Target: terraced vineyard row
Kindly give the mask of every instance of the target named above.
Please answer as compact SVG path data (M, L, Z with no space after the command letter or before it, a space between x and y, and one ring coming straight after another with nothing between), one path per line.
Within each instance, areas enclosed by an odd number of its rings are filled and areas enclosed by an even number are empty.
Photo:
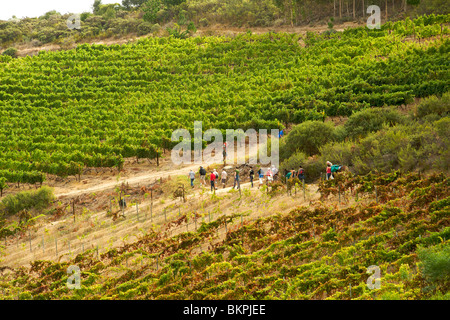
M429 17L385 26L381 30L353 29L328 35L317 35L310 33L304 37L296 34L270 33L262 35L239 35L234 38L220 37L201 37L184 40L169 38L149 38L125 45L80 45L74 50L54 52L41 52L38 56L15 59L5 56L0 57L0 116L2 120L0 131L0 176L13 183L41 183L47 174L63 176L80 174L85 167L98 167L121 168L125 157L154 159L175 144L170 139L173 130L183 127L193 132L193 121L203 121L203 129L216 128L223 130L231 128L281 128L287 123L299 123L309 119L322 119L326 116L347 115L358 109L374 106L407 104L417 97L441 94L449 90L449 30L447 25L450 20L448 16ZM424 38L434 37L425 44L406 39L414 32Z
M238 215L228 216L203 224L194 232L187 232L167 238L164 231L152 233L135 242L97 256L95 250L90 250L67 262L35 261L31 268L5 269L0 277L0 288L5 299L137 299L383 299L426 299L439 292L445 293L448 288L448 279L434 284L427 283L417 255L418 246L434 246L448 250L450 238L449 192L450 180L442 175L422 177L418 174L401 175L394 173L383 175L369 175L359 180L349 177L323 182L320 187L324 196L334 192L328 190L340 185L347 191L343 201L356 197L356 192L350 193L350 185L359 190L359 197L373 198L372 187L382 191L376 201L366 204L358 203L341 210L320 206L313 209L298 207L286 215L276 215L241 224ZM77 265L81 270L81 289L71 290L67 288L67 267ZM369 289L367 268L374 265L381 270L381 288ZM216 237L217 231L227 223L227 236L223 240ZM183 215L172 226L177 227L187 218ZM199 250L201 245L210 247L208 251Z

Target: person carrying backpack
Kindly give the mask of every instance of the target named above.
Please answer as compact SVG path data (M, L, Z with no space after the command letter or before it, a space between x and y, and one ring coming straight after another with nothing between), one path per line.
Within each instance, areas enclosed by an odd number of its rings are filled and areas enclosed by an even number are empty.
M206 176L206 171L201 165L200 167L199 174L200 174L201 184L202 182L205 186L206 184L205 178Z
M291 170L287 172L286 176L286 180L289 180L292 176L294 172L294 170Z
M305 178L304 176L305 172L303 168L301 167L303 166L300 166L298 172L298 179L300 180L304 180Z
M251 187L253 187L254 172L253 168L251 168L249 173L250 177Z
M342 167L341 165L331 165L331 172L334 173L340 172Z

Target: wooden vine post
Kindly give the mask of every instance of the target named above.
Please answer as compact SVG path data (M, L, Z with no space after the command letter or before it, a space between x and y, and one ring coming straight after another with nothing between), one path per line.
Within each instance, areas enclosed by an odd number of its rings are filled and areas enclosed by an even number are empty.
M149 191L151 191L151 203L150 208L151 220L152 222L152 214L153 200L153 188Z
M303 189L304 199L306 202L306 194L305 187L305 183L304 179L302 179Z
M139 223L139 209L138 204L136 201L136 206L137 220Z

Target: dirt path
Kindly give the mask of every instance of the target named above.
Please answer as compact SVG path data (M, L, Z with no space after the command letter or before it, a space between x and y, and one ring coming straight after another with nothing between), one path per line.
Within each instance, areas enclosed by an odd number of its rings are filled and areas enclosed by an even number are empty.
M82 209L83 213L77 214L76 220L69 214L55 221L52 217L44 217L27 233L19 237L15 236L5 240L6 248L4 257L0 257L1 264L15 267L28 264L32 261L38 259L55 260L56 256L64 260L75 254L94 247L99 246L101 252L124 244L132 238L137 239L140 233L153 229L165 229L167 224L184 214L190 215L194 212L203 212L203 217L207 209L212 211L212 219L219 218L219 212L213 213L218 204L223 209L225 214L236 210L232 205L240 192L230 193L231 187L216 189L215 194L225 200L213 200L209 185L202 188L195 188L192 193L187 195L187 202L183 203L178 199L165 198L152 202L148 199L139 203L139 209L131 204L125 211L125 219L121 218L113 222L104 209L92 211ZM55 188L57 198L73 197L94 192L106 191L122 182L126 182L130 185L140 183L152 182L161 176L174 175L186 175L191 168L197 172L198 164L189 165L171 170L167 163L160 171L154 170L148 173L128 176L117 180L110 176L107 181L96 180L89 186L78 181L77 189L70 190L67 186ZM244 198L259 202L261 195L257 188L259 182L255 182L254 188L250 190L250 183L241 183L241 190ZM249 155L256 155L258 150L257 145L252 145L248 150ZM187 231L184 224L182 228L170 230L170 235ZM194 228L194 221L189 228ZM98 200L95 196L93 202ZM249 189L246 193L243 189Z
M70 187L55 186L54 189L55 196L59 198L68 197L73 197L84 194L98 192L108 190L114 188L122 183L127 183L132 186L137 184L141 185L154 182L162 177L165 178L169 176L173 177L174 176L187 175L191 169L195 172L198 172L199 164L190 164L183 166L178 166L178 168L170 170L158 170L155 168L149 172L143 174L139 174L120 177L121 178L110 177L105 180L93 179L89 184L77 183ZM258 151L258 144L253 144L248 149L248 156L255 156ZM235 157L235 163L246 160L244 159ZM206 167L208 165L202 164ZM169 167L172 167L169 163Z
M103 191L114 188L122 183L127 183L131 185L137 184L141 184L153 182L161 177L173 176L182 175L187 175L190 169L197 171L199 165L190 165L180 169L165 171L155 171L138 175L128 176L122 177L118 180L113 177L109 178L108 177L108 181L97 181L95 185L88 187L83 187L81 183L76 189L69 191L62 191L68 189L67 187L63 188L59 187L55 187L55 196L59 198L64 197L72 197L83 194L96 192Z

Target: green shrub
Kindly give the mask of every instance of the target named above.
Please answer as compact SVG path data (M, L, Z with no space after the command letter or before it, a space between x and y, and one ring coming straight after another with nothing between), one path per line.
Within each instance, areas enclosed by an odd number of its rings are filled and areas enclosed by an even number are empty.
M334 229L330 227L327 231L322 234L322 237L324 241L328 241L337 240L337 234L334 230Z
M291 169L297 170L301 164L301 167L305 165L307 158L306 154L303 152L297 152L292 155L292 156L285 160L280 164L280 172L284 174L281 175L285 176L284 175L285 170L293 170Z
M280 156L289 156L298 151L302 151L307 155L319 154L319 148L329 142L335 140L334 125L330 122L325 123L320 121L306 121L294 127L290 133L286 136L285 140L286 140L285 144L280 145Z
M447 116L450 112L450 92L446 92L448 93L443 94L442 98L440 98L433 96L426 98L416 107L415 116L417 118L423 118L430 115L436 115L440 117Z
M444 243L433 247L426 248L420 247L417 250L417 254L420 260L421 272L428 282L432 283L438 286L446 286L450 285L450 246L448 243Z
M336 141L343 141L347 138L347 134L348 135L344 125L340 125L336 127L335 128L334 133Z
M51 188L44 186L36 190L30 191L24 191L13 195L9 195L4 198L0 204L0 213L2 213L6 216L14 215L23 210L27 210L32 209L41 210L49 206L54 198L53 191Z
M10 56L14 58L18 57L17 56L17 51L19 51L15 48L11 47L7 49L1 54L5 55Z
M144 35L151 33L153 28L153 24L148 22L142 22L138 27L138 31L137 33L139 36Z
M160 31L161 27L158 23L157 23L153 25L151 29L151 33L156 33Z
M205 18L201 18L199 21L200 26L205 27L207 27L209 24L208 20Z
M334 142L336 143L331 142L320 148L321 160L324 166L326 166L326 161L329 161L334 164L338 164L342 165L351 166L353 162L355 144L352 142Z
M446 301L450 300L450 292L445 292L447 293L443 294L440 292L436 293L435 295L431 296L429 300L446 300Z
M83 22L87 21L85 20L92 15L90 12L83 12L82 14L81 12L80 19Z
M348 138L357 138L366 136L369 132L375 132L381 129L385 125L391 126L402 123L405 123L406 118L397 111L393 109L379 108L370 108L372 109L367 109L357 112L350 116L348 120L344 126Z
M414 123L407 125L400 125L390 128L386 128L375 133L369 135L358 143L355 143L355 147L351 149L351 160L349 164L353 166L354 173L359 174L366 174L372 171L376 171L387 172L399 169L403 171L418 170L429 170L448 171L450 152L448 147L450 134L450 118L444 118L438 121L421 125Z

